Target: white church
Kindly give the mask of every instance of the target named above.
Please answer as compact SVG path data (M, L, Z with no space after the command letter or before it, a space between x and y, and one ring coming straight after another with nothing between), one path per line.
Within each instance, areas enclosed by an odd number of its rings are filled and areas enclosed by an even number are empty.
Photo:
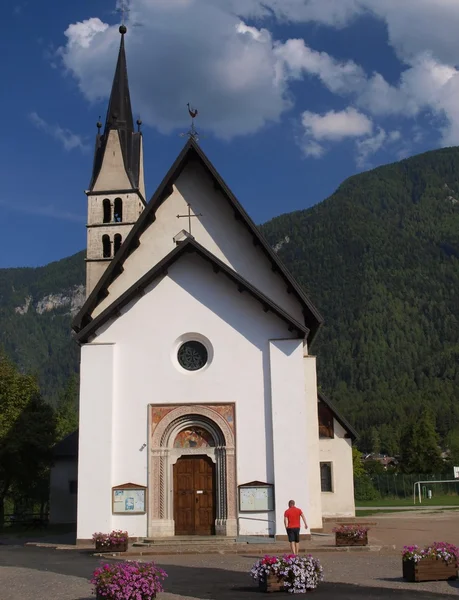
M127 530L132 538L165 538L190 535L231 537L261 535L285 539L283 513L291 497L304 510L309 527L321 529L324 516L354 516L352 448L355 431L317 389L316 358L308 352L322 322L320 314L278 258L197 143L193 127L188 140L149 202L145 193L141 123L133 124L125 52L126 27L120 26L121 42L105 125L99 127L88 199L87 248L87 300L72 325L81 350L80 418L78 448L77 541L89 540L95 531ZM60 521L67 521L65 494L61 494Z

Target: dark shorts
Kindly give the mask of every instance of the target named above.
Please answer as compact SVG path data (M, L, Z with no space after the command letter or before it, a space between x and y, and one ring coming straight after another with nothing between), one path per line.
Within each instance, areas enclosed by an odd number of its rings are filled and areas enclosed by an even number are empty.
M300 539L300 528L287 528L288 541L290 542L294 542L299 543Z

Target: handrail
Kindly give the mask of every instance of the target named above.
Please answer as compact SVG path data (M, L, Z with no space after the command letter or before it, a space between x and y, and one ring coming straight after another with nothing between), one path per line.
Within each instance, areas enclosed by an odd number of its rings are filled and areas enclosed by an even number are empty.
M275 520L267 519L262 519L251 517L238 517L238 520L242 519L249 520L253 520L258 521L275 523L276 522Z

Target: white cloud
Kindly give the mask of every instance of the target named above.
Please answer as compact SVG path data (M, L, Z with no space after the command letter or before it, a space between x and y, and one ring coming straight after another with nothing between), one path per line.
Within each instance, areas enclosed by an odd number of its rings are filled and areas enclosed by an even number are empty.
M69 151L77 148L83 151L88 150L88 146L84 142L82 137L72 132L57 125L53 125L48 123L35 112L29 113L29 118L32 124L38 129L44 132L61 143L66 151Z
M347 137L359 137L371 133L373 125L369 118L352 107L350 107L345 110L338 112L334 111L330 111L323 115L317 114L307 111L302 114L302 123L307 132L317 140L325 140L340 141Z
M279 76L278 61L270 31L245 25L240 18L212 3L190 0L132 0L129 15L130 21L142 23L142 27L129 29L126 39L126 47L130 82L134 111L141 114L144 123L157 127L162 132L169 132L176 128L188 128L189 121L186 105L189 101L199 109L199 122L201 126L224 138L257 131L268 122L276 122L291 105L285 81ZM80 89L89 101L106 98L110 90L120 36L117 27L110 27L95 17L86 21L69 26L66 32L67 42L59 53L65 67L77 80Z
M358 90L365 84L366 78L364 70L353 61L338 61L325 52L318 52L308 47L302 39L291 39L284 43L276 45L276 54L284 71L286 78L300 79L306 75L317 76L328 89L334 93L349 93L354 90Z
M359 168L369 167L368 158L375 154L386 146L401 140L401 134L399 130L394 130L388 133L382 128L380 127L376 133L377 134L356 141L357 157L356 161Z
M371 134L373 127L372 121L365 115L361 113L354 108L348 107L347 109L339 112L334 111L330 111L323 115L306 111L302 113L301 122L304 129L304 133L301 144L306 155L318 158L322 156L327 151L321 142L331 141L338 142L348 138L356 138Z
M165 133L189 127L186 103L190 102L199 109L199 126L225 138L256 132L270 122L277 122L294 104L291 83L306 78L315 77L332 93L338 95L377 121L390 115L415 120L429 113L444 143L459 143L459 104L456 100L459 89L459 73L455 67L459 54L459 44L456 33L459 28L459 0L299 0L131 0L126 41L133 106L145 122ZM389 43L405 66L398 83L391 84L379 73L366 73L361 66L346 58L338 59L309 47L303 39L290 39L283 43L276 41L263 25L273 18L285 22L312 22L327 26L343 28L366 12L386 23ZM106 98L110 89L119 38L118 29L95 17L68 26L65 33L67 41L58 53L64 67L76 80L82 93L91 103ZM320 156L325 149L310 136L310 155ZM248 18L256 18L257 27L245 23ZM132 28L129 23L141 23L142 27ZM370 148L376 139L362 148Z
M212 1L228 7L237 14L244 17L259 18L275 16L279 21L287 21L300 22L313 21L337 27L341 27L346 25L360 14L366 10L365 3L360 0L212 0Z

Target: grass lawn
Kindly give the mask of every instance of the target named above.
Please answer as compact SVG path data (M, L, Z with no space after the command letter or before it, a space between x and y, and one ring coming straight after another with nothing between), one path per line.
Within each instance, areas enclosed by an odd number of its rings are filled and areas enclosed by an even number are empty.
M413 504L413 496L409 498L383 498L378 500L366 501L356 501L356 508L377 507L419 507L418 498L416 501L416 505ZM422 501L421 506L459 506L459 495L437 496L434 495L431 500L423 498Z

